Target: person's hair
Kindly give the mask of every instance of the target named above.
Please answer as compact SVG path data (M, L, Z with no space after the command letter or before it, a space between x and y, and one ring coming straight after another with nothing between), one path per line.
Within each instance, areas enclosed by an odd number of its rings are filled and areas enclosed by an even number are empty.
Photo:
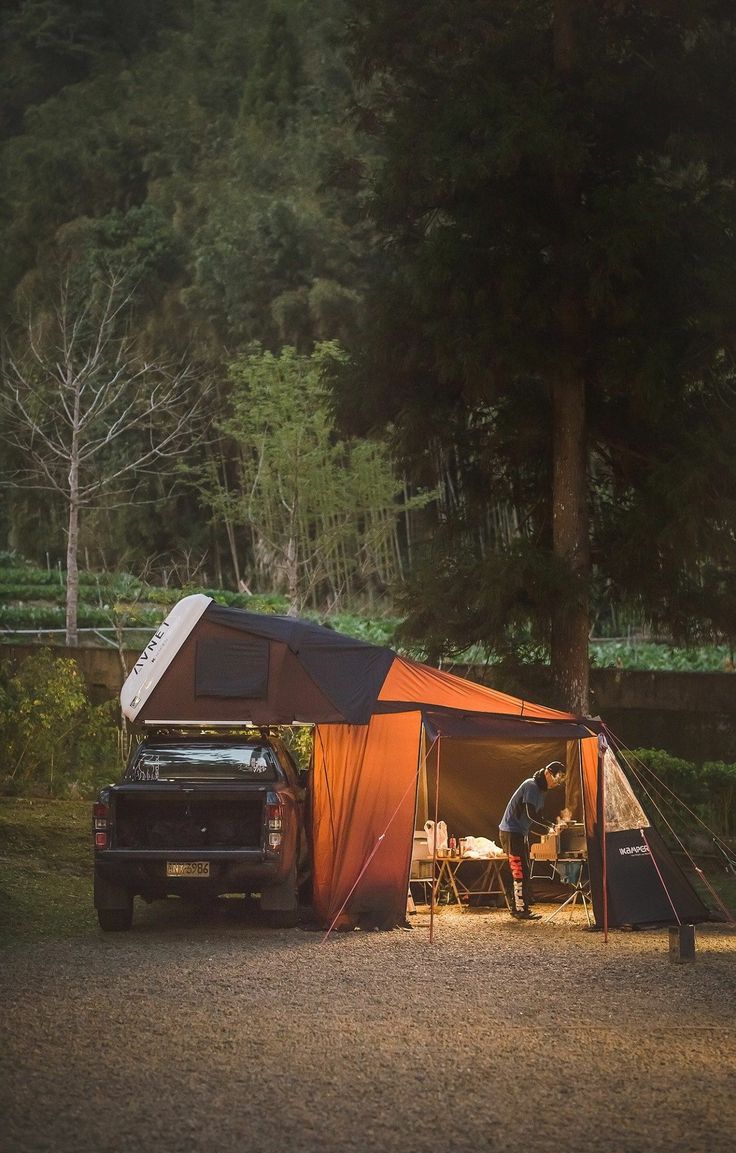
M555 760L548 763L545 767L545 771L548 771L554 777L562 777L566 775L566 767L562 762Z

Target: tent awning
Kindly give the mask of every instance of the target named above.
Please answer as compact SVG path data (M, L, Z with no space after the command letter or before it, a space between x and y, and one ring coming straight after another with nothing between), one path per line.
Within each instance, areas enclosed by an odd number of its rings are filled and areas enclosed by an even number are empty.
M542 740L553 739L574 740L591 736L596 731L595 722L551 719L540 719L494 714L470 713L451 710L422 710L425 728L432 736L468 740L494 737L525 742L538 736Z

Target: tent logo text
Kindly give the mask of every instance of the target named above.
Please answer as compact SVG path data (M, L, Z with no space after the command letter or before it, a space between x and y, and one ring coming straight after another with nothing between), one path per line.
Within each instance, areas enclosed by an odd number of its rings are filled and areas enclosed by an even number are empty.
M622 855L634 855L649 854L649 850L648 846L644 844L645 845L635 845L619 847L619 853Z
M133 673L137 676L147 662L154 659L155 651L161 644L167 635L164 629L170 627L165 620L160 629L156 632L144 651L141 654L138 661L134 667Z

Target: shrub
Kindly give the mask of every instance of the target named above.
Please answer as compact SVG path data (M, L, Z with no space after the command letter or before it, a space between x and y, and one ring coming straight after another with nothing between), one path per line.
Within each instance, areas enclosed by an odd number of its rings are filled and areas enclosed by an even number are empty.
M711 827L725 836L729 837L736 834L736 764L729 764L722 762L706 762L702 768L702 779L708 795L711 812Z
M90 796L96 787L119 773L117 713L111 701L98 707L90 704L83 678L74 659L54 657L49 650L42 650L26 658L15 672L7 662L0 669L0 737L2 752L0 767L0 790L18 795Z
M736 828L736 764L713 762L698 765L658 749L636 749L630 756L637 773L665 810L670 810L678 824L692 826L692 818L688 819L687 808L707 826L720 836L729 836ZM677 801L686 807L678 806Z

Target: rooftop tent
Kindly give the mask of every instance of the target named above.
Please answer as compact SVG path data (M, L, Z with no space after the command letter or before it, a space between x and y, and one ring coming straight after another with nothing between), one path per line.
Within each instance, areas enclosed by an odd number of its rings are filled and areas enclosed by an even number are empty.
M501 813L515 784L551 759L564 760L570 768L564 802L586 825L595 913L598 924L665 923L709 918L654 831L627 807L618 817L615 760L600 736L600 723L513 697L401 657L385 647L368 644L307 621L225 608L200 594L181 599L157 631L123 685L120 701L126 718L140 725L284 725L306 723L315 725L311 791L314 909L322 923L368 923L388 927L404 921L414 828L422 826L439 773L443 820L449 816L458 831L495 838ZM645 839L656 881L648 885L649 898L626 897L622 890L639 885L644 870L627 872L615 838L633 827ZM641 862L645 854L639 849L628 856Z
M391 650L352 639L325 627L289 617L260 614L219 606L206 596L197 593L178 602L141 655L120 692L124 714L135 723L220 724L367 723L394 656Z

